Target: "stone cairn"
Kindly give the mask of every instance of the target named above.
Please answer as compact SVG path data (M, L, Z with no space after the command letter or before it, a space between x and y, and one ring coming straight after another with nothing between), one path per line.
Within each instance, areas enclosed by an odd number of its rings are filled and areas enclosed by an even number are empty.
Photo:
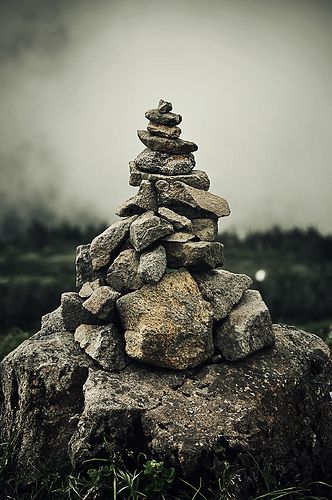
M237 274L219 269L223 264L223 245L216 240L218 232L218 218L227 216L231 213L226 200L209 192L210 182L206 172L195 169L194 153L198 148L195 143L180 139L182 117L172 112L172 103L160 100L158 108L147 111L145 115L149 122L146 130L138 130L138 137L146 147L130 164L130 185L138 187L137 194L121 205L116 213L122 219L109 227L89 244L77 247L76 274L78 292L62 293L61 304L62 320L66 329L74 332L75 339L86 352L106 370L118 370L124 368L130 359L160 367L182 370L195 367L211 359L235 361L274 343L274 336L270 314L258 291L248 289L252 283L251 278L243 274ZM44 326L51 319L46 315L43 319Z

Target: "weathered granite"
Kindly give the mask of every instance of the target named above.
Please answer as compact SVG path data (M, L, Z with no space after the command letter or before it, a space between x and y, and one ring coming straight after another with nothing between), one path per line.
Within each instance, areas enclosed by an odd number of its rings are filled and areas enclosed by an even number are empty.
M208 190L210 186L210 180L206 172L199 170L191 170L190 174L176 175L166 175L159 173L152 173L144 172L138 169L134 161L129 162L129 168L130 172L129 183L132 186L139 186L142 180L148 180L155 183L159 180L165 180L171 182L179 181L199 189Z
M170 127L163 125L154 124L153 122L149 122L148 126L147 124L147 129L152 135L156 135L162 137L173 139L179 138L179 137L181 133L181 129L178 127Z
M173 268L186 267L199 270L215 268L223 265L224 258L223 257L223 245L218 242L205 242L201 241L195 242L190 241L186 243L173 242L169 241L165 241L164 244L166 251L168 267Z
M152 150L166 153L175 154L188 154L197 151L198 147L195 143L189 141L185 141L181 139L172 139L159 136L151 134L149 131L142 130L138 130L137 134L142 143L148 148Z
M173 225L174 229L179 230L181 229L191 231L192 229L192 225L191 220L186 217L182 216L178 214L172 210L166 207L160 207L158 210L158 214L163 218L165 219Z
M108 286L101 286L93 292L91 296L83 302L83 307L93 315L101 319L101 320L110 321L113 317L115 309L115 305L117 300L122 294ZM82 323L90 323L88 322L82 321Z
M183 175L190 174L195 166L195 160L193 154L188 154L184 155L164 153L150 150L151 149L146 148L135 158L135 165L138 170L149 173L156 174L171 175L169 176L178 175Z
M160 99L158 106L158 111L161 113L168 113L172 111L172 104L169 102L162 99Z
M79 292L79 296L83 298L87 298L91 296L93 292L99 288L101 286L105 285L105 281L102 279L98 278L97 280L85 282Z
M192 240L196 238L194 234L192 232L186 231L175 231L175 232L162 238L162 241L167 241L174 242L185 243Z
M100 318L96 317L83 307L83 303L84 299L80 297L78 293L74 292L66 292L61 295L61 310L64 328L69 331L74 331L79 325L83 323L90 324L102 324L103 322Z
M192 231L200 240L205 241L214 241L218 234L218 221L214 219L199 218L197 219L192 219L191 224L192 222Z
M144 284L144 280L138 272L138 269L140 261L140 255L133 249L126 249L119 254L113 262L108 271L107 278L108 284L117 291L125 293L138 289Z
M154 185L150 181L146 180L142 180L138 191L136 195L123 203L116 211L116 215L123 217L130 216L137 214L138 215L146 211L151 210L156 211L158 207L156 191Z
M130 236L131 242L136 251L140 252L159 239L168 234L171 234L174 230L172 225L163 219L157 216L151 211L145 213L135 220L130 229Z
M165 250L163 246L160 245L150 250L143 251L140 256L138 271L139 274L145 283L154 284L158 282L161 278L165 272L167 263Z
M175 126L180 124L182 120L182 116L171 112L162 113L157 109L152 109L145 112L145 117L152 122L157 124L169 126Z
M76 259L75 263L76 273L76 287L79 291L86 281L93 281L99 278L103 279L106 275L106 269L100 268L102 269L94 270L92 266L92 262L90 252L90 244L86 244L82 245L79 245L76 250Z

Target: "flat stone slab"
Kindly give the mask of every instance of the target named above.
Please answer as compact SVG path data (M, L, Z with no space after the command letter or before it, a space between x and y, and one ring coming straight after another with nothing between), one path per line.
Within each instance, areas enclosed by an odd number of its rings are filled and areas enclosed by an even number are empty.
M212 304L214 320L218 321L227 316L235 304L239 303L244 291L248 289L252 283L252 279L248 276L244 274L238 274L219 269L200 272L192 272L192 275L197 282L200 290L204 298Z
M136 251L140 252L159 239L174 232L173 226L168 222L155 215L151 210L138 217L130 227L130 239L132 244Z
M125 241L129 235L129 230L132 223L138 217L135 215L119 221L109 227L102 233L94 238L91 243L90 252L93 270L97 270L109 264L111 259L119 248Z
M129 168L130 172L129 183L132 186L139 186L142 180L148 180L155 183L159 180L164 180L168 182L172 182L179 181L199 189L208 190L210 186L210 180L206 172L199 170L191 170L190 174L174 175L164 175L160 173L151 173L145 172L138 170L134 161L129 162Z
M272 322L269 311L260 294L257 290L246 290L243 294L240 300L229 313L227 317L216 326L214 340L216 345L227 360L233 361L241 359L265 347L273 345L275 339L272 326Z
M125 349L125 344L123 335L112 323L104 326L97 326L81 324L75 331L74 337L75 341L79 343L81 347L90 357L101 365L104 369L109 371L122 369L129 363L129 359L126 354Z
M205 242L201 241L195 242L190 241L185 243L174 242L168 241L164 241L164 244L166 251L168 267L173 268L186 267L198 270L210 269L222 266L224 261L223 252L223 245L218 242Z
M186 231L175 231L175 232L162 238L162 241L167 241L174 242L185 243L192 240L196 238L194 234L192 232Z
M225 199L206 191L189 186L181 182L175 182L159 181L155 184L159 195L159 203L166 205L184 205L197 210L199 213L206 214L211 214L218 218L228 216L230 213L229 205Z
M135 164L137 169L143 172L167 175L184 175L189 174L195 166L195 160L193 154L173 154L156 151L146 148L139 154L135 160Z
M138 289L145 283L138 271L140 260L139 254L133 249L125 249L115 259L109 269L107 275L107 283L114 289L120 292L125 293Z
M195 143L189 141L185 141L181 139L171 139L154 135L148 131L142 130L138 130L137 133L139 138L143 144L151 150L163 152L173 154L186 154L191 153L197 151L198 147Z
M145 112L145 117L152 122L157 124L169 126L175 126L180 124L182 120L182 119L181 115L169 112L163 113L165 112L162 112L158 109L152 109Z
M181 133L181 129L178 127L171 127L163 125L154 124L153 122L149 122L148 126L147 124L147 129L151 134L156 135L162 137L174 139L179 138L179 137Z
M121 297L117 302L117 308L125 331L126 351L129 356L136 360L157 366L181 370L199 365L213 354L212 330L212 313L210 304L205 301L200 293L197 285L187 270L165 274L156 285L146 285L139 290Z

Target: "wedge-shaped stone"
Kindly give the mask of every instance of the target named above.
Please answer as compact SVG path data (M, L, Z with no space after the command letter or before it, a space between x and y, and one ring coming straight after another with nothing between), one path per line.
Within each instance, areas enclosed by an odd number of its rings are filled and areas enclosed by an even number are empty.
M134 216L118 221L108 228L102 233L93 239L90 249L90 253L92 262L92 266L94 270L98 270L104 266L108 265L111 259L117 250L127 238L129 234L129 230L132 223L137 217L135 214Z
M166 253L164 248L161 244L155 248L143 252L140 257L140 261L138 271L145 283L154 284L158 282L165 273L167 263L166 258Z
M125 351L125 343L123 335L119 331L112 323L104 326L97 326L82 324L75 331L74 338L91 358L98 362L104 369L110 371L123 369L128 363L129 359Z
M185 141L181 139L171 139L154 135L148 131L142 130L138 130L137 133L139 138L143 144L151 150L163 152L173 154L187 154L192 152L197 151L198 147L195 143L189 141Z
M140 252L159 239L174 232L173 226L168 222L155 215L152 211L150 211L143 214L134 221L130 228L130 236L131 242L136 251Z
M218 234L218 221L214 219L200 218L198 219L192 219L192 231L200 240L205 241L214 241Z
M167 113L172 111L172 103L167 101L165 101L162 99L160 99L158 106L158 111L161 113Z
M96 317L83 307L83 300L78 293L74 292L66 292L61 295L61 308L63 323L66 330L73 331L82 323L91 324L102 324L103 322L100 318Z
M230 213L229 205L225 199L203 190L194 188L181 182L175 182L171 183L166 181L158 181L156 185L159 195L159 202L166 205L183 205L196 209L203 214L211 214L219 218L220 217L228 216Z
M218 242L205 242L201 241L195 242L190 241L186 243L170 242L164 242L164 244L166 251L168 267L172 268L187 267L199 270L215 268L223 265L223 245Z
M108 286L101 286L95 291L93 293L88 299L84 301L83 305L84 309L85 309L94 315L103 320L109 321L113 316L117 299L122 295L122 294Z
M155 135L166 138L175 139L179 138L179 137L181 133L181 129L178 127L170 127L163 125L154 124L153 122L149 122L147 126L147 130L153 135Z
M128 200L122 204L116 212L116 215L123 217L124 216L131 216L136 214L139 215L145 211L152 210L157 210L157 198L156 191L154 185L150 181L146 180L142 180L138 191L136 195Z
M152 122L157 124L169 126L175 126L180 124L182 120L182 119L181 115L169 112L163 113L165 112L161 112L157 109L152 109L145 112L145 117Z
M101 286L105 285L105 284L104 280L100 279L96 279L96 280L89 282L84 283L82 287L79 292L79 296L83 298L87 298L91 296L93 292L99 288Z
M172 210L168 208L164 207L160 207L158 210L158 214L163 218L165 219L173 225L174 229L180 230L181 229L191 231L192 227L192 225L191 220L185 217L178 214Z
M99 278L104 278L106 274L106 269L102 269L94 270L92 266L92 261L90 253L90 244L85 244L77 247L76 252L76 260L75 264L76 272L76 286L78 290L83 286L85 282L93 281Z
M228 360L233 361L241 359L263 348L274 344L274 334L272 326L272 322L269 311L257 290L248 290L244 292L239 303L233 308L225 319L220 324L216 326L215 335L215 344L221 351L224 357Z
M137 169L143 172L167 175L185 175L190 173L195 166L195 160L193 154L172 154L155 151L146 148L139 154L135 160L135 164Z
M225 317L230 311L240 300L244 291L248 289L252 283L252 279L248 276L244 274L238 274L223 270L209 270L211 271L199 272L192 272L192 276L196 281L201 292L205 300L206 300L212 304L214 320L218 321Z
M118 255L110 267L107 274L107 281L110 286L117 291L125 293L135 290L144 285L144 281L138 272L138 268L140 261L140 255L133 249L126 249Z
M157 366L182 370L199 365L211 356L213 352L212 337L212 317L211 306L203 299L195 282L187 270L167 274L155 285L146 285L139 290L121 297L117 302L117 306L125 332L126 350L129 356L134 359Z
M178 181L182 182L198 189L208 190L210 186L210 181L208 176L205 171L197 170L192 170L189 174L177 175L166 175L155 173L151 173L145 172L138 170L134 161L129 163L130 176L129 179L129 184L132 186L139 186L142 180L148 180L155 183L159 180L165 180L169 182L173 182Z

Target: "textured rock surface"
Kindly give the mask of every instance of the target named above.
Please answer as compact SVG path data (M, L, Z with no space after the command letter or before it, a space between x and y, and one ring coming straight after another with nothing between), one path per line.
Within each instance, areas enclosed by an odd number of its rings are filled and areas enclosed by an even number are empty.
M218 242L202 242L204 241L182 243L166 241L164 243L166 251L168 266L172 268L185 267L193 268L198 270L214 268L223 265L223 245Z
M102 286L95 290L90 297L83 302L83 307L88 311L102 320L109 321L112 319L115 308L115 304L117 300L122 294L108 286ZM81 323L90 323L88 322L82 321Z
M143 180L140 184L139 190L136 195L128 200L122 204L116 212L116 215L123 217L126 216L130 216L143 213L144 211L153 210L157 210L157 198L156 191L152 183L147 180Z
M214 320L218 321L225 317L236 303L237 304L241 298L244 291L250 287L252 283L252 279L248 276L244 274L238 274L218 269L220 270L211 270L192 274L194 278L197 282L200 290L204 298L211 303L213 310Z
M245 357L265 347L270 346L274 343L274 335L272 327L272 322L269 311L260 294L257 290L246 290L238 304L233 308L225 319L221 323L216 326L215 337L215 343L227 360L234 361Z
M43 330L44 334L49 334L64 330L65 330L65 326L63 321L62 308L60 305L58 308L53 311L42 316L41 321L41 329Z
M76 272L76 286L78 291L86 281L93 281L99 278L104 278L106 274L106 270L102 269L94 270L92 266L92 262L90 252L90 244L85 244L77 247L76 252L76 260L75 264Z
M135 220L130 229L130 237L132 244L136 251L141 251L157 240L168 234L171 234L174 230L172 225L163 219L157 216L151 211L145 213Z
M95 316L90 312L83 307L83 302L85 300L81 298L78 293L74 292L66 292L61 295L61 307L63 322L63 324L66 330L73 331L82 323L91 324L101 324L103 321L99 318Z
M173 154L186 154L197 151L198 147L195 143L189 141L185 141L181 139L171 139L154 135L147 131L143 130L138 130L137 133L139 138L144 145L151 150L163 152Z
M162 137L174 139L179 137L181 133L181 129L178 127L169 127L167 126L154 124L153 122L149 122L147 129L150 133Z
M190 241L194 239L195 239L195 235L191 232L185 231L175 231L175 232L169 235L162 238L162 241L167 241L183 243Z
M131 358L158 366L176 369L184 369L198 365L210 357L213 353L212 330L212 317L211 306L204 301L195 282L187 270L164 274L160 282L155 285L146 285L139 290L121 297L117 302L117 306L123 326L125 330L126 350Z
M171 126L175 126L180 124L182 120L182 119L181 115L169 112L165 113L161 113L158 109L153 109L146 111L145 116L147 119L154 123L162 125Z
M125 352L125 344L123 336L113 324L109 324L104 326L85 325L83 324L78 327L75 331L74 338L91 358L98 362L104 369L109 371L114 370L121 370L128 364L129 360Z
M167 263L166 258L166 252L163 246L159 245L153 249L141 253L140 259L139 266L138 270L139 274L146 283L153 284L157 283L161 278L165 272Z
M192 230L195 235L201 240L206 241L214 241L218 234L218 224L217 220L202 218L197 219L192 219Z
M131 161L129 164L130 175L129 180L129 184L133 186L139 186L142 180L148 180L152 182L156 182L159 180L165 180L168 182L172 182L179 181L187 184L191 186L199 189L208 190L210 186L210 180L207 174L200 170L191 170L190 174L174 175L166 175L159 173L154 173L144 172L137 169L135 162Z
M182 229L191 231L190 230L192 229L192 225L191 220L186 217L182 216L178 214L172 210L166 207L160 207L158 210L158 214L163 218L165 219L173 225L174 229L178 230Z
M115 252L127 238L129 234L129 230L132 223L137 217L135 214L134 216L118 221L108 228L102 233L93 239L90 249L90 253L92 262L92 266L95 271L102 267L107 265Z
M194 188L181 182L175 182L171 183L166 181L159 181L155 184L159 194L159 201L166 205L184 205L194 209L197 209L198 213L207 214L211 214L219 218L220 217L228 216L231 213L227 202L225 199L204 190Z
M183 155L179 155L164 153L156 151L152 151L149 149L145 149L136 157L135 162L136 168L143 172L167 175L178 175L189 174L195 166L195 160L193 154Z
M126 249L118 255L108 270L107 279L108 284L117 291L126 293L127 292L135 290L141 287L144 283L143 279L138 273L138 268L140 261L140 255L133 249Z
M161 113L167 113L172 111L172 104L169 102L162 99L160 99L158 106L158 111Z
M96 280L87 282L83 285L79 292L79 296L83 298L87 298L91 296L94 291L105 284L104 280L100 279L96 279Z

